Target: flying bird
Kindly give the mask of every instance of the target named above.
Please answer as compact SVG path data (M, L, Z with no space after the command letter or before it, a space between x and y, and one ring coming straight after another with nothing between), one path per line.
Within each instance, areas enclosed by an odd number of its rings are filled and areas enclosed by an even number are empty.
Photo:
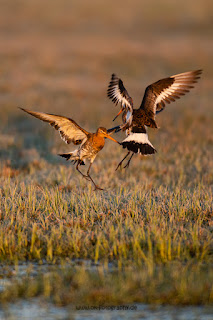
M146 89L139 109L134 109L133 105L133 101L124 86L122 80L118 78L115 74L112 74L110 83L109 84L107 92L108 97L116 104L120 103L121 109L113 121L122 113L123 124L108 130L108 132L114 131L117 132L121 130L126 131L126 138L121 142L122 148L127 148L128 152L118 165L116 170L120 167L125 159L130 155L130 158L124 168L128 167L133 156L136 152L142 155L147 155L156 153L156 150L149 140L147 134L146 127L158 128L155 117L158 113L164 110L166 103L169 104L188 92L194 87L193 84L197 82L203 70L195 70L171 76L160 80L148 86Z
M90 175L90 170L93 163L98 153L104 146L105 142L105 138L111 139L113 142L120 143L110 136L107 131L104 127L99 127L95 133L90 133L84 129L79 126L75 121L69 118L63 116L43 113L44 112L36 112L21 108L20 109L37 118L43 121L47 122L57 130L58 130L62 140L68 144L72 143L80 146L72 152L62 154L58 154L62 157L66 158L66 160L71 160L72 164L76 164L76 170L85 178L91 181L96 189L103 190L103 189L96 185L96 184ZM82 173L79 169L79 165L85 165L84 160L88 159L90 163L86 175ZM113 133L112 129L109 134Z

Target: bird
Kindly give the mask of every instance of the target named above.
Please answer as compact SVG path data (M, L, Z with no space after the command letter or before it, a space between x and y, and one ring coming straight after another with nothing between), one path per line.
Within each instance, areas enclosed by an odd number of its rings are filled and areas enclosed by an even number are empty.
M96 185L90 174L90 170L93 163L99 151L104 147L105 143L105 138L111 139L113 142L120 143L109 135L113 133L112 129L108 135L107 129L103 127L98 128L95 133L90 133L84 129L79 126L75 121L70 118L58 115L51 114L40 112L31 111L23 108L19 108L29 114L45 122L47 122L57 130L58 130L62 140L68 144L72 143L75 145L79 145L78 149L68 153L60 154L58 155L67 159L65 160L70 160L74 164L76 164L76 169L83 177L92 182L95 188L94 190L105 190ZM90 163L86 175L82 173L79 169L79 165L85 165L85 160L88 159Z
M116 105L120 102L121 109L113 120L114 121L122 112L122 118L123 124L115 127L108 130L108 132L114 131L112 132L126 131L126 137L120 144L125 148L127 148L128 152L125 157L121 160L116 169L122 166L123 161L130 155L130 156L124 168L128 168L131 160L134 154L138 153L142 155L150 155L156 153L156 150L149 140L146 127L154 128L158 128L155 117L159 113L164 110L166 104L169 104L187 93L194 87L193 84L197 82L203 70L195 70L174 75L157 81L147 86L140 106L138 109L134 109L133 105L133 101L131 97L124 86L123 81L113 73L108 86L107 95Z

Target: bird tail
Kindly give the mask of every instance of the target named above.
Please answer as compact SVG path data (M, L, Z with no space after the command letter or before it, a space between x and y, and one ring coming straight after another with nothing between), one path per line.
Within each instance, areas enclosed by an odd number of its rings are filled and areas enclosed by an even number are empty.
M73 152L61 154L57 154L60 156L66 158L66 161L71 160L72 163L74 164L78 161L80 160L80 166L81 165L85 165L84 161L81 160L79 158L78 153L77 155L77 150L76 150Z
M128 150L133 152L135 153L139 153L143 155L147 155L156 153L157 152L156 150L151 143L148 138L148 135L145 133L129 133L131 134L127 136L127 138L122 141L121 144L124 147L122 148L127 148Z

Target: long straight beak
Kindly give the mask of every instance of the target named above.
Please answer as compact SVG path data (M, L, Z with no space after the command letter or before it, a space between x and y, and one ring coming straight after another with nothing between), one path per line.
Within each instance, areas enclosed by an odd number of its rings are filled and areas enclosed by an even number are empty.
M114 119L113 120L114 122L119 115L120 115L123 110L121 109Z
M116 133L120 131L121 131L121 125L119 125L113 128L108 129L107 132L110 136L112 133Z
M106 132L105 137L108 138L113 141L119 144L120 144L118 141L113 138L108 134Z

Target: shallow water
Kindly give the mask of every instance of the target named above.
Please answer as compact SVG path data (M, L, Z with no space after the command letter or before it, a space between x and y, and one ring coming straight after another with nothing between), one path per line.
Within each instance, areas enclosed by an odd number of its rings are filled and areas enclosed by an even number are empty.
M3 309L0 310L0 320L30 319L35 320L43 319L50 320L48 319L58 320L65 319L82 320L86 319L91 320L115 320L128 319L167 320L213 320L213 307L205 307L189 306L185 307L161 306L151 306L140 304L134 305L134 309L137 308L137 310L130 311L122 310L97 310L79 311L74 308L68 307L55 307L49 304L42 303L41 301L34 299L30 301L23 301L13 304L9 304ZM121 309L123 306L119 306Z
M98 307L92 306L88 307L81 305L76 306L58 307L44 301L40 298L34 298L25 300L21 299L17 302L0 305L0 320L30 319L34 320L41 319L54 319L52 320L67 319L82 320L86 319L93 320L106 320L134 319L161 320L213 320L213 306L188 306L184 307L176 306L161 306L140 304L102 307L103 306ZM0 294L6 287L11 285L11 280L15 278L21 280L27 273L32 278L36 276L40 273L48 273L58 266L49 265L46 263L39 265L35 263L25 263L17 266L0 266L0 270L2 278L0 281ZM90 270L97 271L97 265L90 263L92 262L76 260L66 266L70 267L71 264L75 265L83 265ZM109 270L113 270L113 266L109 266Z

